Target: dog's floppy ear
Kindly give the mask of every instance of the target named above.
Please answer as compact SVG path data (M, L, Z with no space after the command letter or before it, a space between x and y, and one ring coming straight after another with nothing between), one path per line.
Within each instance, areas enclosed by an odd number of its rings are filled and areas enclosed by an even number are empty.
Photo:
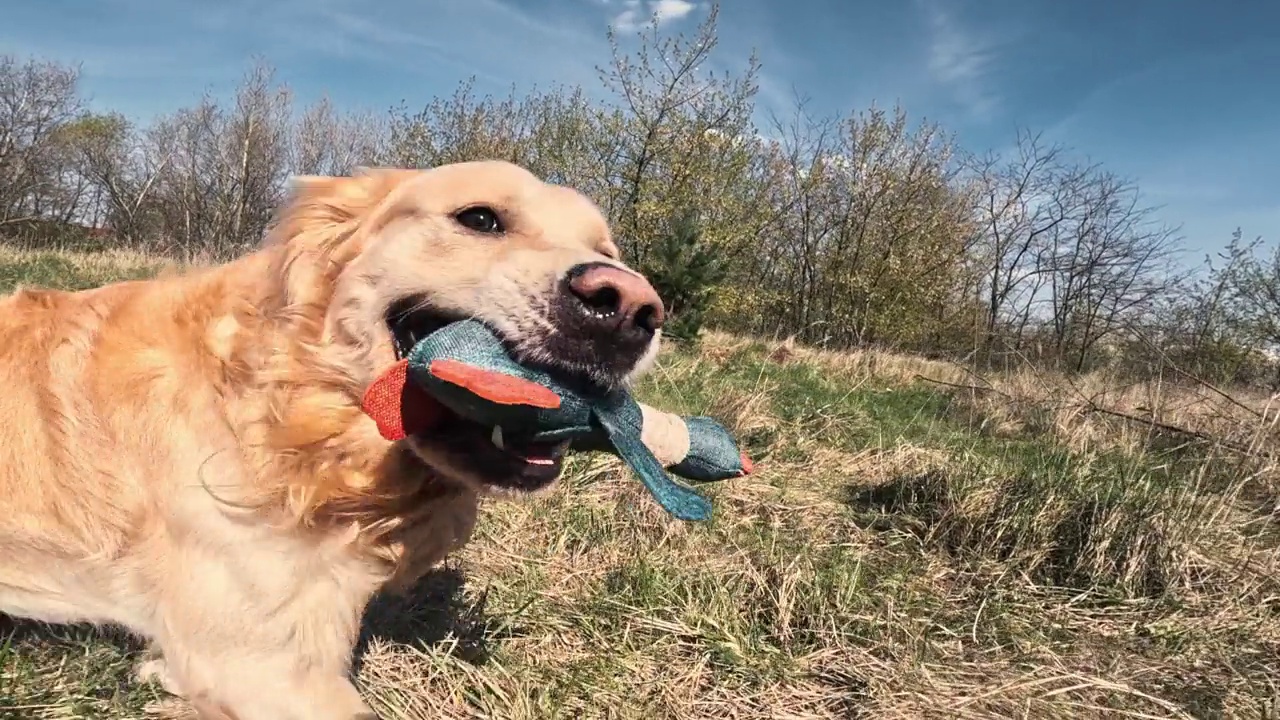
M290 178L285 198L279 210L276 222L267 242L319 244L331 249L351 235L354 223L374 210L396 187L415 173L409 170L373 168L360 168L350 176L297 175Z
M290 178L286 199L281 209L281 225L292 224L295 230L304 222L340 222L352 219L368 209L375 203L376 177L371 175L335 176L300 175Z
M322 194L332 188L337 181L344 179L340 177L316 175L294 175L288 179L285 190L286 202L313 194Z
M362 223L412 171L367 169L351 176L294 176L290 180L286 197L266 240L267 245L285 246L276 261L276 275L282 282L280 304L284 307L319 304L326 301L337 273L349 258L359 252Z

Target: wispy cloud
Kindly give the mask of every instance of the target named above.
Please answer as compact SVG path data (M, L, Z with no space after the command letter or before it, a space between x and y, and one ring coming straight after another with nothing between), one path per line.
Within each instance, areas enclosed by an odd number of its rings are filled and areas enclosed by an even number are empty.
M651 8L658 18L660 23L672 20L677 20L683 18L695 9L696 5L685 0L658 0L655 2L651 3Z
M623 0L622 5L623 9L613 20L613 25L619 30L626 32L637 30L654 18L659 25L679 20L687 16L697 8L697 4L688 0Z
M69 19L37 6L22 7L11 26L0 22L0 49L84 65L83 87L95 107L112 108L141 121L197 100L204 91L225 98L255 58L262 58L277 68L277 79L293 88L301 102L325 94L347 107L369 109L427 102L433 95L448 94L464 79L475 77L478 93L504 93L514 85L520 90L559 84L581 86L589 92L600 87L595 68L610 58L604 27L617 8L597 6L592 13L571 12L555 4L549 13L540 13L516 0L390 0L362 7L353 0L283 0L263 5L246 0L228 0L232 7L215 7L191 0L103 0L111 5Z
M606 48L602 35L593 27L571 22L572 17L542 18L509 0L429 0L430 12L403 13L410 4L403 0L392 0L374 12L348 1L340 11L317 4L310 12L346 40L352 40L401 65L426 58L415 58L414 51L469 71L479 77L501 83L532 76L537 79L556 77L573 82L594 78L594 72L581 70L582 55L600 56ZM465 32L442 32L442 28L465 27L478 17L483 18L491 30L483 33ZM328 52L327 40L319 39L311 48L317 52ZM305 9L309 4L304 0L284 0Z
M944 86L956 101L974 118L982 120L990 118L998 109L1001 99L991 86L989 75L995 54L993 44L989 39L968 28L937 0L922 3L930 31L928 69L933 78Z

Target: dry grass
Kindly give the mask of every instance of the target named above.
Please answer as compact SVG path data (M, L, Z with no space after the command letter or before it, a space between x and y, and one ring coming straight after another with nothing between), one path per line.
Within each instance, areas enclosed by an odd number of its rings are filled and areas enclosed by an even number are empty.
M473 542L407 598L381 598L370 611L357 674L362 689L384 718L1053 718L1280 718L1280 516L1258 498L1276 473L1267 460L1091 411L1083 401L1196 428L1265 451L1275 438L1265 398L1251 398L1248 412L1197 386L1120 387L1101 378L1047 380L1030 374L978 380L947 364L874 352L841 354L712 335L700 352L671 350L642 391L647 400L682 412L710 412L728 420L757 461L756 476L708 488L717 508L713 522L683 525L664 516L611 457L576 456L559 491L533 502L488 506ZM127 671L138 650L119 639L82 630L53 632L20 625L0 647L0 707L5 717L141 717L164 701L158 690L131 682ZM989 389L977 391L918 381L917 375Z
M56 249L28 249L0 244L0 292L8 292L18 286L41 286L76 290L90 288L112 281L145 277L164 272L173 267L173 263L130 251L120 250L98 253L86 253Z
M1048 378L1027 371L995 378L979 404L988 421L1014 433L1046 431L1077 449L1107 445L1139 453L1153 438L1153 426L1140 421L1149 420L1187 430L1181 440L1200 440L1191 433L1199 433L1249 453L1272 452L1280 438L1280 402L1256 389L1228 388L1224 389L1186 377L1150 382L1134 382L1097 373L1076 378ZM1122 418L1105 411L1117 411L1130 417Z

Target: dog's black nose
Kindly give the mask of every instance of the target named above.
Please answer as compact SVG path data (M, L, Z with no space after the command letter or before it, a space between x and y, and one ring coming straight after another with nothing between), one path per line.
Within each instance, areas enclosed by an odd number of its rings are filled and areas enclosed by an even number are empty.
M571 268L566 278L568 288L578 301L585 312L589 323L597 330L610 330L623 334L643 333L650 336L662 327L665 317L663 304L657 292L644 277L624 269L605 263L586 263Z

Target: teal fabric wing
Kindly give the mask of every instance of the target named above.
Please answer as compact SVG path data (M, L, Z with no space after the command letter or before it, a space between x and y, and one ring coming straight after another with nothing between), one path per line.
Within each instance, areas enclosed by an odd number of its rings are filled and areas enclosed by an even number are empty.
M689 434L690 448L684 460L669 469L682 477L701 482L713 482L745 474L741 453L731 433L713 418L702 416L684 418Z
M622 396L612 403L596 407L595 415L621 458L625 461L640 479L657 502L672 515L683 520L707 520L711 515L712 509L709 501L694 491L673 481L653 454L641 441L642 415L640 408L630 396Z

